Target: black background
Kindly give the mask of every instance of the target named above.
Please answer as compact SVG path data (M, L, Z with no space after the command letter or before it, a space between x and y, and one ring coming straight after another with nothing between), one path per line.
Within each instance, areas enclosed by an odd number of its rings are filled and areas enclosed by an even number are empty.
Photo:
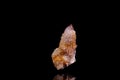
M6 43L7 47L11 49L8 50L14 54L8 54L8 57L12 56L10 60L7 61L9 68L5 68L11 71L8 73L10 73L14 71L15 74L20 77L24 76L24 77L36 79L37 78L41 79L41 77L46 78L49 80L52 80L55 75L60 74L69 74L74 76L78 79L76 80L84 79L88 79L99 78L105 76L106 76L107 73L111 72L110 68L112 60L111 58L113 50L113 43L111 43L111 41L114 37L114 35L112 35L113 30L112 24L113 26L113 22L111 20L113 16L110 16L109 10L110 9L106 7L102 8L100 6L94 5L95 6L89 5L82 5L78 4L74 5L70 4L66 6L66 4L62 5L54 4L55 5L45 7L37 5L33 7L32 6L30 7L28 6L21 8L22 7L10 8L6 12L4 20L7 20L8 23L3 26L5 26L9 25L14 27L9 27L4 29L10 32L7 36ZM55 48L58 47L61 35L64 31L64 30L68 25L72 24L76 32L77 36L77 44L78 46L76 50L76 62L63 70L57 71L55 67L54 67L51 59L51 55ZM42 76L45 75L45 77Z
M90 70L94 68L94 66L92 66L92 56L94 53L90 50L92 47L95 48L93 39L93 35L91 34L93 30L91 29L93 25L90 20L90 16L89 16L83 12L81 12L79 8L78 11L77 11L73 9L68 9L64 11L60 9L57 10L53 9L51 10L53 11L47 11L49 12L45 15L41 15L38 17L38 15L40 14L37 14L36 18L32 18L28 21L27 21L29 25L28 26L27 24L28 28L25 28L25 31L22 37L25 37L23 39L25 38L25 40L23 40L23 45L25 49L26 53L21 53L24 55L23 64L26 66L22 68L26 71L27 74L29 72L33 74L33 73L41 75L39 73L39 72L43 74L45 73L46 74L46 78L51 79L56 75L59 74L69 74L77 77L78 80L82 74L85 74L89 72L88 70ZM58 46L60 39L61 36L64 31L65 28L70 25L71 23L76 31L77 37L77 45L78 45L76 53L76 63L63 70L57 71L53 64L51 59L51 55L54 49ZM40 19L36 19L37 17ZM28 18L27 20L30 18L26 17ZM29 26L30 24L30 28ZM93 49L92 51L94 51Z

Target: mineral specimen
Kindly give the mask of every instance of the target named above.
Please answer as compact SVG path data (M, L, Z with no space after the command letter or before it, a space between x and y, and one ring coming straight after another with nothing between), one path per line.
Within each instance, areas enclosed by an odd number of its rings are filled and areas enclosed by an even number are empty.
M51 56L52 58L53 63L57 70L64 69L66 67L67 67L72 64L76 61L75 57L77 45L76 44L76 33L72 25L72 24L68 26L65 30L61 37L60 44L59 42L59 47L54 50Z

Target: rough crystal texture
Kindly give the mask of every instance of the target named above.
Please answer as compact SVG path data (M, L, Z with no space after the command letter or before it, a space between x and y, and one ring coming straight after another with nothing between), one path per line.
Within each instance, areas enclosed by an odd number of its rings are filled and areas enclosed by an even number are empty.
M76 41L76 33L72 25L69 25L65 30L63 34L62 35L59 45L59 47L54 50L51 56L52 58L52 62L53 60L54 66L55 66L57 70L63 69L68 66L72 64L76 61L75 57L76 51L76 46L77 48Z

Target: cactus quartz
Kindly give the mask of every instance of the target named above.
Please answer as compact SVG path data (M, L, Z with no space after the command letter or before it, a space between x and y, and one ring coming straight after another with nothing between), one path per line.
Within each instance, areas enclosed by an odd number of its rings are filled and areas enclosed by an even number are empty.
M59 47L54 50L51 56L52 58L53 63L57 70L64 69L66 67L67 67L72 64L76 61L75 57L76 53L76 46L77 48L76 41L76 33L72 25L69 25L65 30L61 37L60 44L59 42Z

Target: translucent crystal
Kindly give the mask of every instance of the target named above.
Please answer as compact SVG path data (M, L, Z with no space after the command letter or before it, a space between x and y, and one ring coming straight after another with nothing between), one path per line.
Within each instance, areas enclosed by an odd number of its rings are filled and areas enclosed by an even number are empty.
M52 58L53 63L57 70L63 69L68 66L72 64L76 61L75 57L76 51L76 46L77 48L76 41L76 33L72 25L69 25L65 30L61 37L60 44L59 42L59 47L54 50L51 56Z

